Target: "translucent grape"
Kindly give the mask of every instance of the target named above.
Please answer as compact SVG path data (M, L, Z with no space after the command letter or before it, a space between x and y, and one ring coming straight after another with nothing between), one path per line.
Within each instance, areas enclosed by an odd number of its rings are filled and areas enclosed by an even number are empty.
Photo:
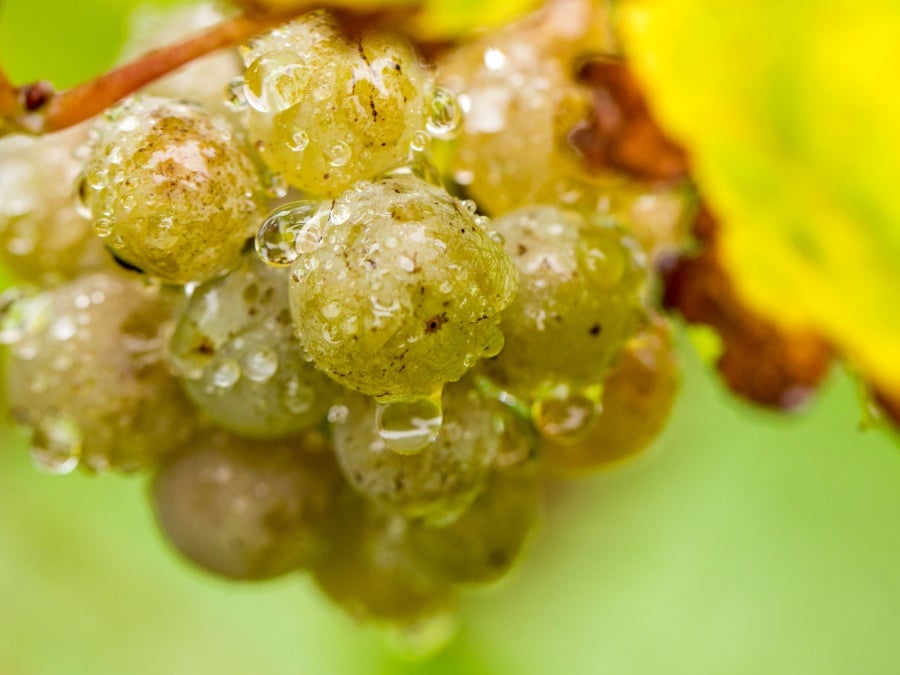
M31 308L21 316L28 321L11 346L8 374L9 402L15 419L33 430L32 440L36 461L43 466L75 468L70 464L77 461L87 471L102 471L110 468L129 473L149 466L186 437L192 426L192 414L164 360L165 335L173 308L171 299L159 290L117 273L88 275L26 301Z
M333 18L323 10L306 15L253 40L244 50L246 95L249 105L249 129L252 140L257 143L266 162L293 186L314 195L336 196L357 181L370 179L407 159L408 147L415 133L426 125L425 89L429 79L412 48L403 42L382 33L365 33L352 40L343 37Z
M575 443L560 443L545 439L541 448L541 462L552 473L574 475L613 466L640 453L659 435L668 419L678 386L678 367L668 327L663 321L657 319L652 326L629 341L618 362L604 383L601 412L586 437Z
M458 200L412 176L406 175L358 185L335 202L346 209L347 221L327 229L319 249L301 257L291 270L291 308L301 341L316 365L342 384L387 402L427 398L445 383L459 379L481 356L497 351L499 312L512 301L516 283L515 268L505 253Z
M200 281L219 275L238 264L246 239L254 234L260 223L264 201L256 169L224 119L209 114L192 105L150 97L131 98L109 113L94 127L95 135L85 169L89 184L85 200L96 220L105 219L106 241L120 259L170 284Z
M68 130L39 137L9 136L0 139L0 258L17 276L42 285L51 285L85 272L113 266L111 258L91 230L91 220L79 212L76 191L80 164L73 155L75 148L87 141L87 129L84 124Z
M333 516L340 489L340 481L329 452L316 448L316 440L299 438L274 443L244 440L220 431L206 433L192 440L162 464L153 481L151 495L154 510L163 533L179 551L196 564L214 573L236 579L267 579L313 564L328 551L336 522Z
M540 486L532 467L520 467L511 471L497 471L492 474L484 491L458 520L444 527L431 527L420 522L411 523L405 537L405 543L422 568L435 578L448 583L486 583L495 581L506 574L518 558L525 543L536 526L540 511Z
M305 360L300 345L295 336L288 305L288 271L264 265L255 255L248 255L239 268L224 277L202 285L195 290L179 317L170 345L170 352L186 391L195 404L220 425L242 435L261 437L283 436L309 427L324 419L337 386Z
M347 410L344 420L334 425L335 452L346 479L356 490L384 508L407 517L424 518L430 522L449 522L458 517L479 494L497 455L501 434L494 414L481 394L464 381L445 387L443 398L443 423L435 440L415 454L403 454L393 451L379 433L376 423L375 404L372 399L358 395L349 397L344 403Z
M519 271L520 287L514 302L502 315L501 329L505 338L505 347L499 355L485 364L485 370L504 386L523 397L560 396L560 384L574 392L601 383L608 366L625 342L640 327L644 314L641 293L644 278L642 258L636 246L622 230L610 224L593 220L573 211L538 206L519 210L496 220L493 225L505 240L505 246Z

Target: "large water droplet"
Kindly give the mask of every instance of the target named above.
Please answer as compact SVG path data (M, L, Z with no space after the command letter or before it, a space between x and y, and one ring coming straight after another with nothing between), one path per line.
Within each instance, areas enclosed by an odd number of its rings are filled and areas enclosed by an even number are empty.
M343 141L338 141L330 146L325 148L324 152L326 161L333 167L337 168L346 165L349 161L352 155L352 149L349 144Z
M440 432L443 420L440 392L430 397L409 402L379 403L376 408L376 427L381 438L390 449L402 454L412 454L423 450L436 440Z
M597 395L590 395L584 392L570 394L565 392L558 396L553 395L537 399L532 407L534 423L542 437L559 444L572 444L582 441L590 431L601 410Z
M300 201L287 204L273 211L262 224L255 241L255 247L259 256L265 263L277 267L287 267L298 259L301 254L313 251L319 245L323 231L323 222L325 214L321 213L320 202L310 201Z
M244 79L244 95L249 105L254 109L263 113L276 113L286 110L300 101L304 95L304 78L302 72L305 67L298 55L289 50L273 50L263 54L248 67Z
M77 426L63 418L52 416L45 416L34 430L31 440L31 456L34 463L39 469L48 473L61 475L71 473L79 464L82 452L82 435Z
M462 112L455 95L451 92L438 86L430 92L427 102L428 117L426 123L426 129L432 137L440 139L451 139L457 135L462 125Z

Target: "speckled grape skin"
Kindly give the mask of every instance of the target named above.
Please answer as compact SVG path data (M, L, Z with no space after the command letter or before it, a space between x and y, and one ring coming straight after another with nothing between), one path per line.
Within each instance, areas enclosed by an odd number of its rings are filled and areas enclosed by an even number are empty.
M571 72L549 47L534 39L522 39L514 26L501 33L495 33L447 52L438 63L437 77L440 84L456 94L465 117L452 168L453 176L488 215L497 216L528 204L543 203L569 203L580 198L583 171L578 157L568 143L568 136L577 125L587 117L590 106L589 91L575 83Z
M84 173L88 187L86 201L95 220L108 225L107 245L124 261L167 283L202 281L223 273L237 264L247 238L253 235L261 220L265 203L257 173L226 121L192 105L153 97L134 97L106 114L94 128L94 137Z
M327 552L334 533L334 507L340 491L340 478L327 451L309 452L304 438L271 442L249 441L218 431L206 433L192 440L162 464L152 483L151 499L158 522L164 534L179 551L199 566L222 576L242 580L269 579L311 564Z
M541 447L541 463L549 473L566 476L573 476L613 467L637 456L658 437L668 420L679 384L679 370L669 327L662 319L656 319L652 325L629 341L614 368L604 383L602 409L586 438L580 442L566 445L544 441Z
M69 421L79 430L83 445L81 467L89 471L117 470L130 473L150 466L190 434L193 415L164 359L164 342L173 309L171 299L156 288L146 286L141 280L118 273L88 275L40 295L35 301L43 304L43 317L11 347L8 368L9 403L16 421L33 428L49 417Z
M318 10L255 39L244 49L245 87L250 105L248 125L251 137L269 166L293 186L314 195L335 197L359 180L370 180L386 170L406 161L414 134L425 127L425 91L430 79L410 46L384 33L366 33L351 40L342 36L331 15Z
M45 286L55 284L83 273L114 266L112 259L92 231L90 220L79 213L76 204L77 177L82 165L73 155L75 149L87 141L87 125L80 125L71 129L39 137L11 135L0 139L0 259L20 277Z
M494 471L480 496L457 521L444 527L430 527L422 523L411 523L405 537L405 543L422 568L435 578L448 583L488 583L497 580L509 572L537 524L540 512L540 486L533 465L505 471Z
M481 491L498 452L502 429L484 397L465 381L447 386L442 394L443 422L436 440L415 454L400 454L389 448L379 435L375 419L375 402L370 398L358 395L347 397L345 421L334 424L334 443L336 456L348 483L361 494L389 511L411 518L422 518L431 522L449 523L462 513Z
M239 434L256 437L276 437L302 430L321 422L338 388L330 379L305 360L300 344L295 336L288 303L288 270L266 266L251 252L238 268L226 276L202 285L195 290L179 317L170 345L170 352L186 391L195 404L218 424ZM216 385L216 373L227 367L239 368L237 380L228 386ZM263 356L274 362L274 369L259 364Z
M442 191L412 176L399 176L372 183L360 184L336 201L331 214L341 212L348 218L339 225L329 224L318 249L301 257L291 270L291 309L302 343L317 366L343 385L387 402L419 399L429 396L447 382L458 380L482 355L497 353L502 339L497 328L500 312L512 301L516 285L516 270L505 252L459 202Z
M546 395L561 385L575 389L597 385L603 380L608 366L628 339L640 326L644 316L641 294L644 275L642 257L637 246L624 231L607 222L590 219L578 212L539 206L522 209L495 220L493 225L505 240L505 247L518 269L520 282L516 298L502 316L501 328L505 338L505 347L497 357L485 363L485 370L503 386L526 398Z

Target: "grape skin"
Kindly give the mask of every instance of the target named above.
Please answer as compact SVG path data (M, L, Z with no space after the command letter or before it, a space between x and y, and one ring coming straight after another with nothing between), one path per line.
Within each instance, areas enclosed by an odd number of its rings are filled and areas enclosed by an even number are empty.
M549 395L561 385L575 389L591 387L601 382L610 363L627 340L640 327L644 314L641 292L644 279L642 263L637 247L623 230L609 223L589 219L578 212L546 206L536 206L518 210L494 221L495 228L504 237L506 249L518 268L520 284L515 300L502 314L501 328L506 345L500 355L484 364L485 370L503 386L526 398Z
M321 422L330 405L338 387L305 360L299 343L294 336L287 291L288 271L265 266L255 254L248 254L239 268L226 276L197 287L180 315L170 345L170 353L181 374L180 380L192 401L221 426L239 434L256 437L276 437L300 431Z
M406 43L383 34L365 33L352 41L342 36L333 18L326 12L317 10L252 41L244 50L246 96L250 104L248 126L251 138L270 167L294 187L314 195L335 197L359 180L370 180L384 171L406 161L415 132L425 127L425 91L430 77L419 64L417 55Z
M240 581L269 579L312 564L328 551L335 526L333 515L340 488L340 480L329 454L317 447L315 439L296 438L275 443L245 440L214 430L194 439L180 451L162 463L151 487L151 500L162 532L181 553L205 570Z
M32 299L38 316L11 349L8 370L9 403L17 421L37 430L55 420L72 426L72 443L81 444L81 466L90 472L111 469L130 473L150 466L189 435L193 419L164 358L164 338L173 309L173 298L133 277L118 273L87 275Z
M265 203L256 169L225 120L192 105L151 97L133 97L105 115L93 128L94 135L84 173L88 188L85 200L93 213L95 231L102 236L120 259L165 282L178 284L209 279L237 265L245 243L259 225Z
M346 480L351 486L369 499L394 513L410 518L422 518L431 522L448 523L458 517L480 493L498 452L501 432L494 415L484 398L464 381L445 388L443 394L443 423L435 441L415 454L401 454L390 449L379 435L375 420L375 405L372 399L358 395L347 397L345 420L334 425L335 452Z
M342 213L341 224L329 223L319 249L301 256L291 270L291 309L302 344L318 367L345 386L377 398L382 402L413 400L428 397L447 382L458 380L479 357L496 353L502 343L497 326L500 311L512 301L516 283L515 268L507 255L456 199L412 176L399 176L359 185L335 201L331 214Z

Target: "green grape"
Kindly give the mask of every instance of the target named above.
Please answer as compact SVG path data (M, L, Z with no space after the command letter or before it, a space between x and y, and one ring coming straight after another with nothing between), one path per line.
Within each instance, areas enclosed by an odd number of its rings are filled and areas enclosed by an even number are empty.
M339 522L335 529L336 543L330 551L313 569L315 581L326 595L358 620L374 620L391 624L410 625L440 619L453 610L455 603L453 589L447 584L438 582L421 569L404 544L406 521L400 517L388 515L353 495L346 495L338 512Z
M359 180L368 180L407 160L410 146L417 132L426 129L428 101L426 89L430 79L412 48L402 41L381 33L365 33L351 40L344 37L333 18L326 11L316 11L252 40L242 53L247 69L244 77L246 98L249 104L249 133L268 165L294 187L315 195L335 197Z
M179 318L170 345L170 353L186 391L195 404L218 424L236 433L259 437L276 437L299 431L316 424L324 418L337 386L305 360L299 343L295 337L288 302L288 271L267 266L253 254L246 256L242 265L226 276L195 288Z
M206 56L194 60L184 67L151 83L140 91L145 94L179 100L196 102L209 111L229 115L231 111L226 107L226 91L231 82L241 76L241 61L235 49L217 50ZM167 46L178 40L220 23L225 16L213 3L206 3L187 6L161 8L150 5L140 5L130 18L128 36L119 61L124 62L138 57L150 50Z
M334 202L318 248L296 260L291 278L291 309L302 343L317 366L340 383L385 402L412 401L433 395L446 382L458 380L480 357L496 354L503 344L497 325L500 312L512 301L516 285L515 268L507 255L464 205L441 190L407 174L358 185Z
M585 438L575 443L562 443L544 439L541 450L541 462L552 474L575 475L616 465L639 454L659 435L668 419L678 386L678 367L668 326L661 320L656 320L650 328L631 339L622 352L620 359L604 383L601 414L595 419Z
M583 198L583 172L581 161L568 142L568 136L577 125L587 118L590 107L589 91L574 82L570 66L555 53L560 47L538 34L523 39L522 28L513 26L447 52L438 63L438 81L457 96L464 118L451 175L487 214L496 216L531 203L573 203Z
M389 511L411 518L422 518L430 522L447 523L458 517L480 493L497 456L502 430L485 397L465 381L447 386L443 393L443 421L433 440L415 453L403 453L392 450L378 424L374 399L358 395L348 396L346 402L332 410L335 452L346 479L354 489Z
M545 206L537 206L516 211L496 220L494 224L519 272L520 284L515 301L503 312L501 325L506 345L499 356L484 364L485 370L502 386L527 399L560 396L560 388L572 393L593 387L602 381L609 365L626 341L638 328L643 318L642 287L644 276L642 257L635 243L619 228L606 222L590 219L577 212Z
M94 127L91 148L84 172L86 202L94 218L93 228L120 259L169 284L207 280L237 265L246 240L253 235L261 220L264 201L256 169L225 120L189 104L151 97L135 97L108 112Z
M525 543L537 524L540 508L540 486L532 466L526 466L507 471L494 471L479 497L458 520L444 527L431 527L420 522L411 523L405 538L405 543L421 566L434 577L447 583L486 583L498 580L507 573L518 558Z
M87 129L84 124L71 129L40 137L14 136L0 137L0 258L16 274L29 281L43 285L53 285L87 271L98 270L113 263L92 231L91 221L79 212L75 196L76 178L81 167L74 155L77 148L87 140Z
M32 298L21 300L17 334L4 333L11 345L8 372L8 397L14 419L32 429L32 456L38 465L57 474L71 471L79 464L88 471L100 472L111 468L124 472L137 471L152 464L190 434L192 416L164 359L164 346L174 302L164 293L134 278L119 273L87 275Z
M314 438L296 438L270 442L244 440L221 431L211 431L191 440L178 452L165 460L154 478L151 489L151 501L163 534L186 557L204 569L229 578L244 580L269 579L313 564L326 553L335 533L334 513L341 484L330 453Z

